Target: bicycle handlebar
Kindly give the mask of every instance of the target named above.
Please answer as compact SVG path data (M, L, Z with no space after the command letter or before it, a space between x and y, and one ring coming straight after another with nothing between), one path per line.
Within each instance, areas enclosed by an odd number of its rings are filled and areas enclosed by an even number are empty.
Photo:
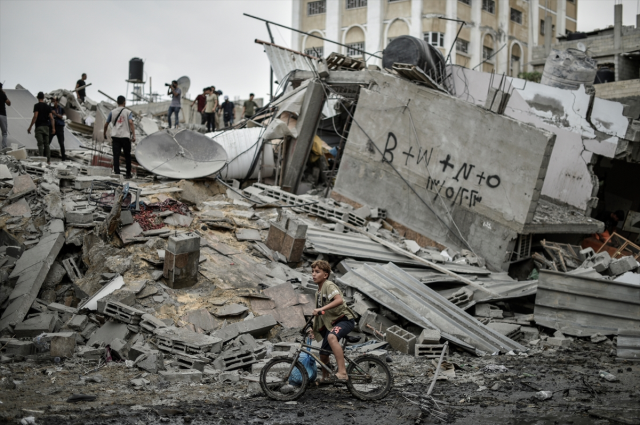
M308 327L312 321L316 316L312 315L310 319L309 319L301 330L301 332L303 335L305 334ZM321 311L320 314L320 315L324 315L325 313L325 311Z

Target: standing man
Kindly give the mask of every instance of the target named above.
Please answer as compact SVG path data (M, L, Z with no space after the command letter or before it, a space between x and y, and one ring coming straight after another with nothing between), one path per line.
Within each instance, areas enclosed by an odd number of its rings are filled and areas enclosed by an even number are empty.
M62 161L66 161L66 158L64 142L64 128L65 124L63 116L64 114L64 110L59 104L59 100L56 96L54 99L54 104L52 110L52 114L54 118L55 126L55 132L52 132L49 136L49 146L54 138L54 135L57 136L58 143L60 147L60 150Z
M204 110L206 105L206 98L207 88L203 88L203 93L198 95L194 101L191 106L193 106L197 101L197 111L200 113L201 117L201 124L204 125L206 121L206 118Z
M243 111L243 115L246 119L250 119L255 113L255 109L259 106L253 101L254 97L254 95L252 92L250 95L250 99L244 102Z
M86 84L87 74L83 73L80 80L77 81L76 85L77 95L78 100L82 103L84 102L86 95L85 89L82 87L86 86Z
M174 128L177 128L179 123L179 114L181 107L181 91L176 80L174 80L169 87L167 94L172 96L172 100L168 112L168 120L169 128L171 128L171 117L172 113L175 113L175 123Z
M233 125L235 117L235 104L229 101L229 98L226 94L224 97L225 101L222 103L221 108L223 114L224 124L226 128Z
M111 111L104 126L104 138L107 139L107 127L112 124L111 136L113 153L114 169L114 174L120 174L120 154L123 150L126 166L126 173L125 178L128 179L132 178L131 171L131 143L135 140L135 130L132 112L125 107L126 100L124 96L118 96L117 101L118 107Z
M43 92L39 92L37 95L38 103L35 104L33 109L34 115L31 123L28 129L28 134L31 134L31 130L34 124L36 128L35 135L37 141L39 156L46 156L48 165L50 162L49 135L49 129L51 128L52 133L55 134L55 124L50 106L44 102L45 97Z
M0 83L0 129L2 133L2 149L7 149L8 129L8 124L6 110L6 105L10 106L11 102L4 91L2 83Z
M215 131L217 127L217 113L219 109L220 104L219 101L219 94L221 94L222 93L217 91L215 86L210 86L211 91L211 95L212 93L215 97L215 103L216 105L214 109L214 115L212 119L213 125L213 131Z
M212 88L208 88L206 96L206 102L205 111L207 131L212 132L210 131L215 131L215 112L217 105L217 96Z

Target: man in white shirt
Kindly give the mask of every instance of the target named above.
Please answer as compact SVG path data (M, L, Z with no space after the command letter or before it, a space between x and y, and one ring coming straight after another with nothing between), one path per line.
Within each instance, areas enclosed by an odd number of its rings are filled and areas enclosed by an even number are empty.
M110 123L112 126L111 135L113 152L114 170L114 174L120 174L120 155L122 150L124 155L126 167L126 173L125 178L128 179L132 178L131 171L131 144L135 139L135 130L132 112L125 107L126 100L124 96L118 96L117 101L118 107L111 111L104 126L104 138L107 139L107 129Z

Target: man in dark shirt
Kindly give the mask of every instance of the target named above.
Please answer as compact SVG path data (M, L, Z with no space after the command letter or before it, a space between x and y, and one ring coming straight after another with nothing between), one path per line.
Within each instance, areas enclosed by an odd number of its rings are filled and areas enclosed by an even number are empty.
M8 98L2 87L4 86L0 82L0 129L2 133L2 149L7 149L8 129L8 124L6 110L6 105L10 106L11 102Z
M83 89L77 90L77 97L81 104L82 103L83 103L85 99L86 95L85 89L83 88L82 87L86 86L87 73L83 73L81 79L77 81L76 85L76 89L82 88Z
M50 162L50 156L49 141L50 127L53 134L55 134L55 124L50 106L43 101L45 97L43 92L39 92L37 96L38 102L34 106L33 110L34 114L32 121L28 129L28 134L31 134L31 130L34 124L36 128L35 135L37 141L39 156L46 156L48 165Z
M228 96L224 96L225 101L222 103L221 107L223 114L223 118L225 127L232 126L234 124L235 114L235 104L232 102L230 102Z
M49 146L56 135L59 144L62 161L66 161L66 158L64 142L64 130L65 122L63 117L64 113L64 109L59 105L59 100L56 96L54 99L54 104L52 108L52 114L54 118L55 126L55 132L52 132L49 136Z
M200 113L201 117L201 124L204 125L206 121L206 118L204 110L206 103L206 99L205 94L207 90L207 88L203 88L203 93L198 95L194 101L191 106L193 106L197 101L197 111Z
M246 119L250 119L254 115L255 111L258 106L254 100L254 94L250 93L250 99L244 102L243 111L243 115Z

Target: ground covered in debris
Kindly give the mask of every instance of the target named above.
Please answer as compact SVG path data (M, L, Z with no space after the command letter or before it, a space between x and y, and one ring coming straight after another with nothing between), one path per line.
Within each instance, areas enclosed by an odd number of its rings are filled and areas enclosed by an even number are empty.
M35 415L40 423L124 423L128 424L167 423L241 423L270 424L318 423L323 424L345 423L364 424L373 422L405 424L426 423L486 424L497 423L524 424L639 424L640 368L636 365L614 362L611 341L595 344L585 340L576 340L566 349L534 351L527 356L472 357L463 353L453 355L450 360L455 366L455 374L437 382L433 396L447 415L445 422L426 417L405 393L426 393L434 367L431 361L398 354L390 355L396 383L392 393L385 399L378 402L364 402L353 398L344 387L312 388L296 402L278 402L267 399L246 381L220 383L210 376L199 383L169 385L153 375L146 376L150 383L142 387L134 387L129 381L145 374L134 368L128 368L122 363L113 363L94 372L91 365L77 361L67 361L57 366L50 361L10 364L4 364L1 370L4 377L10 377L17 382L15 390L2 390L3 420L9 421ZM97 395L96 401L73 404L65 402L72 393L80 393ZM540 400L535 395L541 390L554 392L550 399ZM608 371L616 377L611 382L600 376L600 371Z

